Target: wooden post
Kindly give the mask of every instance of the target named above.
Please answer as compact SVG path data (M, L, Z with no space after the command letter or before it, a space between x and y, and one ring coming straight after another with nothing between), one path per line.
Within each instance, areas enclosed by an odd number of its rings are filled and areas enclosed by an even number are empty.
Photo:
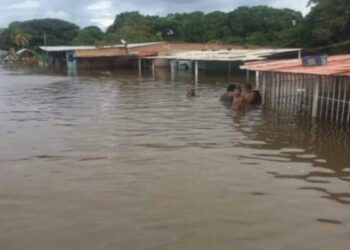
M250 80L250 74L249 70L246 70L246 83L248 84Z
M232 65L230 60L228 63L228 74L229 82L231 82L232 69Z
M319 97L320 85L321 81L317 81L315 82L314 95L313 100L312 117L315 118L316 118L318 114L318 103Z
M271 82L271 106L273 109L275 105L276 91L276 83L275 78L276 73L271 73L271 78L270 76Z
M171 72L171 81L173 82L175 79L176 66L176 62L175 60L171 60L170 62Z
M198 66L198 61L195 61L195 82L197 85L199 77Z
M276 93L276 99L277 107L279 107L278 105L280 101L280 74L278 73L276 73L276 87L275 85Z
M263 87L262 92L262 104L264 105L265 103L266 89L267 73L263 73L262 75L263 83L262 81L263 86L262 89Z
M152 61L152 78L155 79L155 59L151 59Z
M256 71L256 88L259 89L260 87L260 72L258 71Z
M345 118L346 101L347 99L347 85L346 80L347 79L343 78L344 89L343 93L344 92L343 106L342 115L342 122L344 122Z
M139 75L141 78L142 74L142 61L140 57L138 60L138 65Z
M302 57L302 52L300 48L298 51L298 59L301 59Z
M338 92L337 102L337 106L336 110L337 108L336 120L338 123L339 119L340 111L341 107L340 106L342 91L341 87L342 83L342 78L339 77Z

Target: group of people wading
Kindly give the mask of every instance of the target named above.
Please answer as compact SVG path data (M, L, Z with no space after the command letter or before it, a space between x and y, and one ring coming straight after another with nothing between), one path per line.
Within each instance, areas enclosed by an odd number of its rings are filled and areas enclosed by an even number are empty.
M253 90L252 85L250 84L246 84L243 89L238 85L236 84L230 84L227 88L226 92L220 97L220 101L227 106L237 110L240 109L246 105L261 105L262 103L262 98L260 92L257 90ZM200 96L196 93L195 89L190 89L187 93L186 97L190 99L195 98Z
M230 84L227 88L226 93L225 93L221 96L220 101L226 105L231 107L234 109L240 109L245 105L261 105L262 101L262 98L259 91L257 90L253 90L252 85L248 84L245 85L242 92L242 88L239 85L235 84Z

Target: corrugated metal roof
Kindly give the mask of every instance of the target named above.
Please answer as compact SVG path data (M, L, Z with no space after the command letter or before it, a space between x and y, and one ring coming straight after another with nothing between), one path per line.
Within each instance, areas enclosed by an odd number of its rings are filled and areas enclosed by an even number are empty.
M40 49L49 52L57 52L68 51L85 50L90 49L94 49L97 47L93 46L41 46Z
M231 49L229 50L222 50L208 51L206 50L190 51L178 53L168 56L164 56L154 57L154 58L179 60L200 61L250 61L263 60L267 57L272 55L277 54L292 52L296 52L301 49Z
M55 52L70 51L89 50L105 48L122 48L125 46L122 44L116 44L118 45L102 46L57 46L40 46L40 49L49 52ZM140 47L149 46L157 44L161 44L164 42L153 42L149 43L138 43L128 44L128 48L135 48Z
M91 50L92 49L86 50L79 50L75 52L75 57L78 58L89 58L108 57L115 57L128 56L127 50L124 48L123 47L117 48L113 47L115 48L98 48Z
M278 60L261 62L257 62L247 63L240 68L245 69L253 71L272 72L288 73L303 74L326 75L345 76L350 76L350 54L345 55L332 56L328 57L328 65L318 66L306 67L302 65L302 61L300 59L288 60Z
M23 54L25 52L29 52L33 54L34 54L36 53L32 50L28 49L21 49L17 51L16 54L19 55Z

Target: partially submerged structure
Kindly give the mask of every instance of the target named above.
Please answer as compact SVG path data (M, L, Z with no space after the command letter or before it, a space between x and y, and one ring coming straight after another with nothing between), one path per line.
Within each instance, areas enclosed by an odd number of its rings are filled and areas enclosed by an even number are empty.
M240 68L256 72L257 78L257 84L262 93L264 103L269 107L287 112L302 113L316 118L320 118L340 122L350 122L350 55L329 56L327 65L317 66L303 66L301 59L254 62L247 63Z
M211 65L217 63L221 63L227 67L229 76L230 76L233 69L233 65L238 68L242 63L251 61L264 60L276 55L287 54L294 53L294 57L300 57L300 49L280 49L258 48L249 48L238 47L234 48L214 50L200 50L181 52L168 55L162 55L155 57L150 57L147 59L153 59L160 60L158 59L166 60L170 61L172 76L181 63L186 62L190 62L189 66L194 68L195 81L198 82L199 72L200 69L205 69Z
M197 76L199 67L203 69L210 65L217 63L228 63L229 69L233 68L231 62L241 62L265 59L272 55L284 53L298 52L298 49L272 49L260 48L252 46L213 44L179 43L155 42L152 43L143 43L119 45L95 47L96 46L44 46L40 48L45 56L41 55L41 60L52 67L66 67L69 69L94 69L99 68L108 69L114 69L126 67L133 68L139 68L140 73L144 67L154 69L156 67L167 67L171 65L172 72L180 65L184 63L195 70Z
M18 50L16 53L16 61L27 63L29 63L34 62L35 54L36 53L32 50L23 48L23 49Z
M5 59L8 53L7 51L1 50L0 51L0 62L3 62Z

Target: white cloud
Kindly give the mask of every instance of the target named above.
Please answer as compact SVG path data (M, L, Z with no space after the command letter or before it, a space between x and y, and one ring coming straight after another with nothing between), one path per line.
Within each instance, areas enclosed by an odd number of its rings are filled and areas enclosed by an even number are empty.
M86 10L93 11L109 11L111 9L112 5L112 1L101 1L103 2L99 2L91 4L86 7L88 9Z
M294 9L300 11L305 15L310 11L310 7L307 6L308 1L302 0L292 0L294 1L286 0L274 0L271 4L271 6L278 8L289 8Z
M61 10L62 11L56 11L51 10L47 11L44 15L46 17L50 18L54 18L66 20L71 20L71 16L66 12Z
M27 0L21 3L17 3L11 4L7 6L2 6L1 5L0 10L25 10L36 9L40 7L40 3L37 1L31 0Z
M98 18L90 19L90 22L95 25L99 26L100 28L104 30L108 28L112 23L113 25L114 19L115 18L111 18L105 17L106 18L101 17L103 18Z
M105 29L113 23L116 14L114 9L113 11L113 2L111 1L99 1L101 2L94 3L87 6L86 9L88 10L90 18L89 19L90 23L98 26L103 29Z

